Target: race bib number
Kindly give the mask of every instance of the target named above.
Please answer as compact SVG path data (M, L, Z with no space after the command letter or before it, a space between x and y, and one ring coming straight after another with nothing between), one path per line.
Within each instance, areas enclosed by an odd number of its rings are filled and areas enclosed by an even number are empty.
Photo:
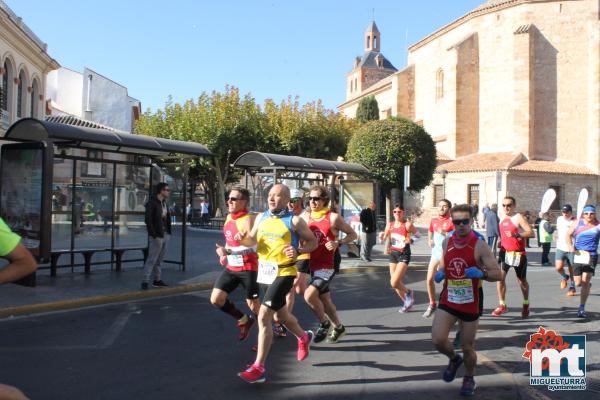
M322 269L314 272L314 277L322 279L326 281L329 281L333 275L334 274L334 270L328 269Z
M257 278L257 282L268 285L273 283L277 276L278 268L278 263L274 262L259 261L259 266Z
M448 280L447 290L448 294L448 301L455 304L465 304L474 302L474 296L472 283L472 279L465 279L463 280Z
M521 258L521 252L510 251L505 253L505 264L509 266L516 267L520 266Z
M406 244L406 240L405 236L396 233L392 233L391 238L391 246L398 249L402 249L404 248Z
M229 266L234 267L243 267L244 265L243 256L241 255L228 255L227 258L227 262Z
M577 250L574 256L574 263L576 264L589 265L590 263L590 253L586 251L581 250Z

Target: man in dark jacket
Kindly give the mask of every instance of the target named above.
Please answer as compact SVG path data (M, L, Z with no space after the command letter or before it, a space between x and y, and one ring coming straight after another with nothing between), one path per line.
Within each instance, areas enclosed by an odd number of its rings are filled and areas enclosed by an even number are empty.
M494 255L496 255L497 249L497 245L498 239L500 235L499 228L499 219L497 213L497 204L492 204L491 208L488 208L487 212L484 215L484 221L486 231L486 235L488 244L493 251Z
M360 221L362 225L361 244L361 260L371 262L371 251L376 242L377 236L377 220L375 212L376 206L374 202L371 202L368 208L362 210L360 214Z
M164 287L168 286L161 280L161 265L166 252L167 245L171 234L171 218L167 201L170 195L170 189L166 183L160 183L156 185L155 196L151 197L145 206L145 221L149 238L148 256L144 268L143 280L141 286L142 290L147 290L149 285L151 275L154 276L152 287Z

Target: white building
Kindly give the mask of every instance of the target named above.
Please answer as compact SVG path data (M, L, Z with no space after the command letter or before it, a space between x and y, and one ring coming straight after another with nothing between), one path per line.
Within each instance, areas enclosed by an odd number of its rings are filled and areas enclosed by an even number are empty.
M127 88L88 68L82 73L62 67L48 74L46 85L46 95L48 99L47 111L52 120L61 122L60 117L73 117L86 121L95 123L122 131L131 133L135 122L141 115L141 102L129 96Z
M61 67L47 52L47 45L9 8L7 4L0 0L0 112L1 116L0 127L0 135L4 135L7 128L18 119L26 117L44 118L44 88L46 84L46 77L49 72Z

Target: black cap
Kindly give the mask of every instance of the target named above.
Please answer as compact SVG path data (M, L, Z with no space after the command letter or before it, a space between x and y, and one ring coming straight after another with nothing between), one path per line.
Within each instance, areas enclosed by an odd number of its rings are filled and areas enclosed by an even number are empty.
M561 210L564 212L572 212L572 206L570 204L567 204L563 205L563 206Z

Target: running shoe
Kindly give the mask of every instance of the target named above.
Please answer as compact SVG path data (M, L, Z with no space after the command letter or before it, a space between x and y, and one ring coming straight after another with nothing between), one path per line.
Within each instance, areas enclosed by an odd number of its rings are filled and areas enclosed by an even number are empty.
M250 315L248 315L245 323L238 323L237 325L240 331L238 338L241 341L245 341L248 337L251 329L255 322L255 318Z
M561 291L562 290L566 289L566 288L568 284L568 277L566 278L562 278L560 284Z
M567 295L569 297L576 296L577 294L575 287L571 286L567 292L566 296Z
M342 325L341 326L336 328L334 327L331 332L327 340L328 343L337 343L341 338L345 336L346 332L346 328Z
M261 370L253 365L249 365L245 371L238 373L238 376L247 382L252 384L257 383L264 383L266 379L265 378L265 370Z
M429 318L435 311L437 307L436 305L432 305L430 304L427 309L423 314L422 316L425 318Z
M148 282L142 282L141 285L141 289L144 290L148 290L149 285Z
M277 322L274 322L272 327L274 335L277 337L278 337L282 338L287 336L287 330L284 325L281 324Z
M323 341L327 336L331 327L331 324L329 320L327 320L321 323L320 323L316 333L314 337L314 343L319 343Z
M454 357L455 358L450 360L448 366L444 372L443 375L443 380L446 382L452 382L455 378L458 368L462 365L463 361L463 358L458 354Z
M529 304L523 304L522 309L522 318L524 319L528 318L530 313Z
M462 386L460 391L460 395L465 396L474 396L476 387L476 384L472 376L464 376Z
M588 316L586 312L585 311L584 307L582 307L581 304L578 310L577 317L580 318L588 318Z
M461 332L459 329L456 334L456 336L453 342L453 345L454 349L457 349L461 347L461 340L460 338Z
M302 361L308 357L310 350L310 345L314 337L314 333L309 330L305 332L304 338L298 339L298 344L297 357L298 361Z
M154 280L152 284L153 287L161 288L168 287L168 286L164 281L160 280Z
M507 312L507 309L506 305L500 304L491 314L491 315L496 317L501 315Z
M405 297L404 306L406 309L406 311L411 308L414 303L414 298L413 291L411 290L407 290Z

